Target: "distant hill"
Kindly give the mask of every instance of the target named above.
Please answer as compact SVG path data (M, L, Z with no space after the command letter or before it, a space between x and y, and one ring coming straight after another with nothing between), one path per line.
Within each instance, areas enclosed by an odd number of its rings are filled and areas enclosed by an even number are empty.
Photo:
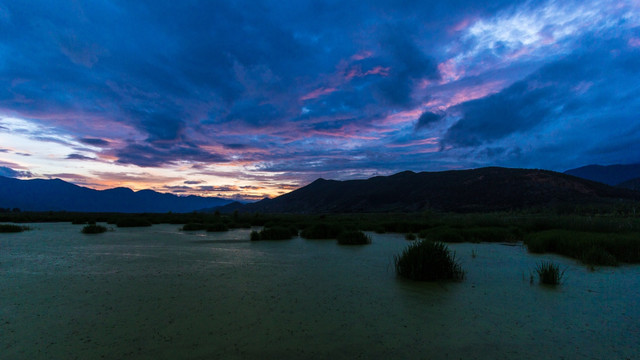
M339 181L319 179L306 186L273 199L267 199L242 206L239 210L245 212L312 213L419 211L430 209L442 211L487 211L516 209L562 203L580 203L609 202L621 199L640 201L640 192L617 188L553 171L491 167L471 170L415 173L408 171L389 176L379 176L364 180ZM238 209L238 204L233 204L234 209ZM220 211L226 211L224 206Z
M617 185L619 187L633 190L638 191L640 191L640 177L625 181Z
M640 178L640 164L629 164L627 165L610 165L606 166L598 165L589 165L565 171L566 174L611 185L617 185L629 180L636 178Z
M22 180L4 177L0 177L0 208L19 208L24 211L63 211L86 212L113 212L134 213L149 212L162 213L171 211L180 213L229 204L230 200L212 197L187 196L183 197L149 190L143 190L135 192L127 188L116 188L101 191L75 185L59 179L48 180L44 179Z

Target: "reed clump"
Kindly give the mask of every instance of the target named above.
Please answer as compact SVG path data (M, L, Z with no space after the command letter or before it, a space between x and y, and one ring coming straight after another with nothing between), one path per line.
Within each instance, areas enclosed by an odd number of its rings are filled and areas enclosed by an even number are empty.
M464 279L465 273L455 257L455 253L452 253L444 243L424 240L410 244L400 255L394 257L395 268L398 275L412 280L421 281L428 281L449 280L460 281Z
M548 285L556 285L560 284L564 274L564 270L561 272L559 265L552 262L545 262L543 261L536 266L535 271L538 274L540 283Z
M29 230L29 227L25 226L21 226L12 224L0 224L0 233L14 233L21 232L27 230Z

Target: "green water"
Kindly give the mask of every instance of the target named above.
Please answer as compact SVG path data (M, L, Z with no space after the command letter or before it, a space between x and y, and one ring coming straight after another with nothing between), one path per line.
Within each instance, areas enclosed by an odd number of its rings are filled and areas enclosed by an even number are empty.
M553 255L533 256L522 247L493 244L451 244L468 275L464 282L440 284L416 283L396 278L391 259L409 243L400 235L373 235L372 245L350 247L337 245L335 241L294 239L288 241L248 242L250 230L236 230L225 233L180 232L177 225L157 225L150 228L122 229L97 235L81 235L81 226L65 224L33 224L34 230L17 234L0 234L0 359L389 359L637 359L640 347L640 266L605 267L592 273L574 261ZM566 269L564 284L555 289L529 283L529 275L537 262L550 258Z

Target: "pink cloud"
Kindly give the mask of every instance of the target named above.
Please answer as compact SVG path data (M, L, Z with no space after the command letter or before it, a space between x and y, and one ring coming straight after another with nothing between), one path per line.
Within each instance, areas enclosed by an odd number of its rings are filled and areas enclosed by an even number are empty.
M374 75L387 76L389 75L390 67L377 66L367 71L363 72L359 65L351 68L346 72L345 77L346 80L349 81L355 77L364 77L370 75Z
M383 119L381 123L385 125L393 125L405 123L410 122L414 122L423 113L423 109L421 107L415 109L403 111L391 114L387 116Z
M336 91L337 89L333 87L328 87L330 88L320 88L316 89L305 95L299 99L303 101L311 99L315 99L324 95L329 94Z
M640 47L640 38L633 37L628 40L628 45L631 47Z
M488 82L477 86L473 86L456 90L456 91L451 94L445 93L431 100L422 106L425 108L432 109L437 109L443 111L450 107L457 105L461 103L485 97L501 90L504 86L504 81L494 81L492 82Z
M388 67L376 66L376 67L364 73L363 76L370 75L376 75L387 76L389 75L390 67Z
M448 29L449 32L457 32L462 31L466 29L474 22L476 18L474 17L468 17L457 23L453 26Z
M436 137L432 137L430 138L417 140L406 143L400 144L391 144L387 145L388 147L397 148L401 148L415 146L433 145L437 145L438 143L438 138Z
M438 64L438 69L442 77L444 83L457 80L463 76L465 72L464 69L458 69L456 63L454 59L449 59L446 61Z
M363 60L371 57L374 54L370 51L363 51L363 52L356 54L351 57L352 60L357 61Z

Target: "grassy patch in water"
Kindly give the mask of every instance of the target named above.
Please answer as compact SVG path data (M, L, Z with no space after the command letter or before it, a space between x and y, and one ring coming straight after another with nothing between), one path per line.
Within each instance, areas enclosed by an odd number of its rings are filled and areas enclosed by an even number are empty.
M337 236L337 240L339 244L344 245L363 245L371 243L371 237L361 231L346 231L341 233Z
M394 261L397 274L408 279L420 281L454 280L458 281L463 279L465 274L455 257L455 254L450 251L445 243L422 240L409 245L400 255L395 256Z
M0 224L0 233L14 233L21 232L27 230L29 230L29 227L16 225L10 224Z
M565 271L561 271L559 265L555 264L552 262L541 262L536 266L535 271L538 274L540 283L548 285L558 285L561 281Z
M530 234L525 237L525 243L531 253L554 253L577 259L586 264L593 265L616 266L618 262L635 263L640 263L640 233L599 233L565 230L548 230Z
M187 223L180 229L183 231L196 231L208 229L206 224L198 223Z
M255 231L252 231L250 237L251 241L268 240L286 240L290 239L297 234L297 230L289 227L277 226L265 228L259 232Z
M102 233L107 231L107 227L100 225L93 224L91 225L84 226L81 232L85 234L95 234Z
M339 234L343 231L343 227L338 224L332 223L316 223L306 227L301 231L300 236L306 239L336 239Z
M217 223L210 224L206 227L206 231L209 232L224 232L229 230L229 228L225 223L221 222L217 222Z

